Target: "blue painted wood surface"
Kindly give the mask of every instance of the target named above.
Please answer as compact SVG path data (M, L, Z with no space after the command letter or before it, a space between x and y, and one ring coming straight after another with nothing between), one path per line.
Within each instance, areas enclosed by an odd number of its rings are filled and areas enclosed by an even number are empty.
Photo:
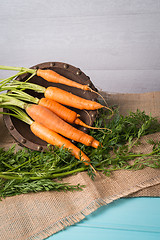
M79 240L89 240L87 239L98 240L96 239L105 240L107 239L112 240L141 240L160 240L160 198L141 197L139 198L119 199L106 206L100 208L85 218L84 220L57 233L46 239L49 240L70 240L74 239Z

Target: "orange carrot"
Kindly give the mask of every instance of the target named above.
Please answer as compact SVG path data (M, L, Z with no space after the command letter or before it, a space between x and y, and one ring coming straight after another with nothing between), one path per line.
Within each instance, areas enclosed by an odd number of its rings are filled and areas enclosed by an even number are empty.
M71 124L76 124L82 126L86 128L95 129L108 129L106 128L99 128L90 126L86 124L81 120L77 117L81 116L72 110L51 99L43 98L42 98L38 101L38 105L45 107L52 111L58 116L67 122ZM111 131L110 129L107 130Z
M63 137L57 133L52 130L51 130L47 128L41 124L35 121L30 126L31 131L38 137L43 140L50 144L55 145L59 147L61 147L63 146L68 149L71 150L71 154L75 156L76 158L81 160L85 162L83 163L86 165L91 165L87 163L90 162L90 159L77 147L68 140Z
M106 102L102 95L88 86L89 85L84 85L76 82L65 77L59 74L52 70L48 69L42 70L43 69L38 69L36 72L37 76L39 76L43 78L43 79L48 81L49 82L64 84L65 85L78 88L86 91L90 91L95 93L101 97L104 101L105 102Z
M34 104L28 104L26 108L26 111L31 118L35 121L42 124L48 128L66 137L76 141L79 142L80 142L88 146L92 146L92 142L96 143L95 142L93 137L73 127L69 124L67 123L51 111L48 109L42 106ZM97 144L93 144L93 147L98 147L98 143L99 143L97 140Z
M88 85L84 85L71 80L65 77L64 77L61 75L52 70L47 69L47 70L38 69L36 73L37 75L50 82L63 84L69 86L78 88L84 90L90 90L90 87Z
M55 113L58 116L64 120L72 124L75 124L80 125L87 128L98 129L107 129L105 128L98 128L90 126L86 124L81 120L77 117L79 117L81 116L74 111L70 109L51 99L45 98L38 99L38 98L32 96L27 93L17 89L15 89L10 92L7 93L7 96L9 96L22 100L26 100L24 101L35 103L41 106L43 106L49 109ZM87 113L89 114L88 111Z
M71 154L75 156L78 159L85 162L83 164L90 165L93 170L96 171L90 163L90 159L78 148L68 140L57 133L53 131L41 124L37 122L32 120L21 108L13 105L3 105L4 108L11 110L11 112L0 112L0 114L4 114L13 116L24 122L30 126L30 129L35 136L36 134L36 136L50 144L55 145L59 147L63 147L62 146L70 150L71 150Z
M32 74L32 76L36 75L41 77L46 80L50 82L59 83L73 87L75 87L84 90L88 90L92 91L92 90L88 85L84 85L71 80L59 74L52 70L48 69L43 70L41 69L33 69L21 67L6 66L0 65L0 69L6 70L10 70L24 72L26 73L27 72Z
M83 110L83 109L90 110L96 110L104 107L112 111L111 109L105 106L104 106L97 102L90 100L85 99L75 95L71 93L64 90L60 89L56 87L48 87L45 91L44 93L45 97L53 100L65 105L69 106Z
M102 95L88 86L89 85L84 85L71 80L59 74L52 70L48 69L31 69L22 67L18 67L6 66L0 65L0 69L7 70L12 70L19 71L21 72L17 74L17 76L23 72L23 73L27 73L26 72L33 74L25 81L27 81L31 78L36 75L41 77L45 80L49 81L50 82L63 84L69 86L78 88L84 90L88 90L95 93L101 97L104 101L106 104L106 102ZM4 83L10 82L10 79L9 79Z
M12 84L2 87L2 90L8 90L21 89L28 89L33 90L40 93L43 93L45 97L53 100L64 105L70 106L76 108L83 110L83 109L90 110L94 110L102 108L105 108L111 111L113 116L113 110L108 107L101 104L95 101L89 100L82 98L64 90L60 89L56 87L50 87L46 88L36 84L24 82L19 82L15 80Z
M45 107L51 110L52 111L58 116L64 120L72 124L76 121L75 120L80 116L77 113L69 109L55 101L50 99L45 98L41 98L38 103L38 105Z

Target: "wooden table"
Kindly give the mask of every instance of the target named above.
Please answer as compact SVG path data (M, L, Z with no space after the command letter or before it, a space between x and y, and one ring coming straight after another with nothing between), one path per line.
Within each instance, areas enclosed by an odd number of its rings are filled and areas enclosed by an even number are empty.
M96 211L87 217L81 222L69 227L64 230L57 233L46 239L49 240L73 240L90 240L88 239L97 240L122 240L160 240L160 198L142 197L137 198L131 198L125 199L125 198L117 200L106 206L101 207Z

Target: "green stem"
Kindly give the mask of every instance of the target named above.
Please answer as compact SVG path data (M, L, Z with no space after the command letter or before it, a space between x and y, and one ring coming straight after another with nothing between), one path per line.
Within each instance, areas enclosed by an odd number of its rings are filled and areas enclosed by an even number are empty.
M127 159L129 160L140 157L147 157L152 156L158 152L160 151L159 149L155 150L150 153L146 154L129 154L125 156L121 156L121 159ZM116 157L114 158L115 157L103 160L100 164L98 164L95 165L96 167L102 164L105 164L109 159L112 163L112 164L120 160L120 157ZM96 170L98 170L97 167ZM109 165L111 165L110 163Z
M34 122L31 120L31 119L23 110L11 105L12 106L5 105L1 106L0 104L0 107L3 107L10 110L14 112L15 113L0 112L0 114L3 114L10 115L17 118L26 123L30 125Z
M11 174L9 173L14 174L19 174L15 172L13 172L13 171L20 168L21 167L22 167L31 161L29 159L28 161L23 163L23 164L16 166L18 167L12 168L12 166L8 166L10 169L11 167L11 169L4 173L0 173L3 174ZM52 171L52 174L59 173L59 172L63 172L70 169L80 163L75 163L66 167L55 170ZM29 172L22 172L20 173L27 174L33 174L35 173ZM36 160L32 162L34 162L38 160L39 159L34 159ZM5 164L4 162L3 164Z
M119 168L114 167L116 168L107 169L107 172L116 171L122 169L122 168L117 167ZM104 169L99 168L99 169L96 170L100 171L104 171L106 169Z
M0 172L0 175L7 175L8 176L13 175L17 176L15 175L23 177L21 176L25 175L33 175L36 173L34 172L21 172L23 171L19 172L15 172L11 171L13 172L6 171L8 172ZM43 173L39 172L38 172L38 174L45 174L42 172Z
M155 150L147 154L148 153L144 154L131 154L124 156L121 157L123 158L134 158L141 157L145 157L153 155L158 152L160 151L158 148L157 150ZM115 157L115 159L116 159L116 158Z
M77 162L75 163L70 165L63 168L58 168L60 169L54 170L52 171L53 175L55 173L63 172L70 169L79 164L79 162Z
M35 71L32 75L31 73L31 76L27 78L25 82L27 82L36 75L36 73Z
M2 87L6 84L8 83L16 77L26 73L27 72L18 72L18 73L8 78L4 79L0 82L0 90L1 88Z
M11 176L0 174L0 178L5 179L11 180L14 179L18 180L22 180L22 177Z
M38 177L30 177L31 180L36 180L46 178L50 178L51 179L55 178L59 178L74 174L78 172L86 171L85 170L89 167L82 167L80 168L66 172L54 174Z
M36 73L37 70L33 69L32 69L21 67L6 66L0 65L0 69L2 70L6 70L21 71L25 71L29 73L33 73L31 74Z
M54 175L55 176L54 178L65 175L69 175L74 173L78 171L78 172L81 171L85 171L83 170L87 169L87 167L83 167L76 169L66 172L62 172L65 170L67 170L67 166L66 168L62 168L56 171L52 171L52 173L49 173L47 176L46 172L37 172L38 173L36 174L42 175L43 175L43 176L39 176L39 177L37 176L31 178L36 178L38 177L43 178L44 175L45 178L47 177L48 179L48 176L51 176L51 179ZM10 174L15 175L35 175L36 173L36 172L22 172L24 171L18 172L14 172L13 170L17 169L17 167L14 169L10 169L9 171L5 172L0 172L1 175L10 176Z
M0 97L1 98L0 101L1 99L0 104L1 106L5 105L9 105L19 107L23 109L25 109L27 105L26 103L17 99L12 97L5 94L1 94Z
M27 93L20 90L14 89L16 90L9 91L7 94L7 96L15 97L17 99L25 101L30 102L37 104L38 104L39 100L39 99L28 94Z
M33 161L29 160L25 162L20 165L16 166L18 167L13 168L11 167L13 166L8 167L11 168L11 169L6 172L9 173L12 171L13 174L13 171L20 168L24 166L30 162L32 163L37 161L40 159L36 159ZM66 167L57 169L58 170L53 170L52 173L56 173L65 171L70 169L75 166L79 164L78 162L76 163L75 163ZM14 173L16 173L15 171Z
M46 88L36 84L25 82L21 82L14 80L14 82L12 82L9 86L9 84L2 87L1 90L3 91L8 90L23 89L29 89L35 91L39 93L44 93L46 90Z
M71 171L60 173L48 175L41 176L29 177L30 180L48 179L52 179L59 178L74 174L78 172L81 172L86 170L88 168L86 167L82 167ZM4 173L6 172L2 172L1 174L0 172L0 178L5 179L11 180L12 179L22 180L24 178L21 176L11 176ZM27 175L30 173L25 174ZM13 172L12 173L13 175Z

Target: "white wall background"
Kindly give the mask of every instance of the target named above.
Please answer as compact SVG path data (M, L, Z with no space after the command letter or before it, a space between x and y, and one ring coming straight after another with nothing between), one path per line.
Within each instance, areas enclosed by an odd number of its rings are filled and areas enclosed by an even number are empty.
M29 67L39 63L51 61L59 61L68 63L78 67L88 75L90 76L92 81L97 88L110 92L118 92L129 93L155 91L160 91L160 0L22 0L0 0L0 65L22 66ZM6 71L0 71L0 78L6 77Z

